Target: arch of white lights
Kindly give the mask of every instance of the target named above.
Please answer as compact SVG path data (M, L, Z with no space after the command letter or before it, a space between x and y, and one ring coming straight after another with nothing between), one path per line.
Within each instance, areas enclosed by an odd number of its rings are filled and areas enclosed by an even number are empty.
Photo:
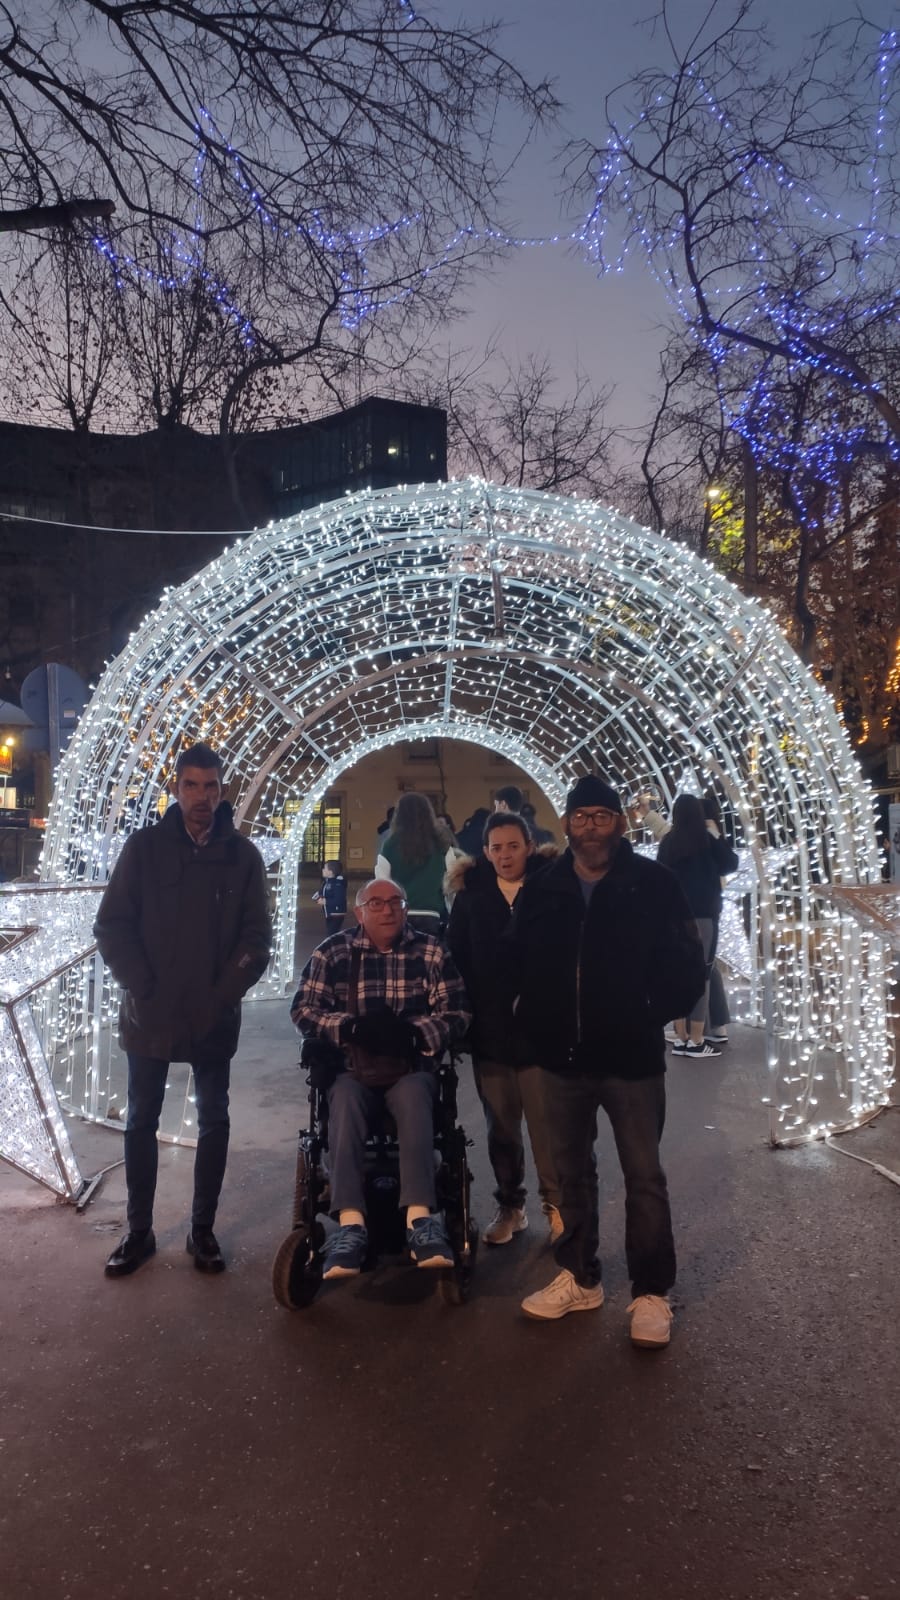
M879 872L871 800L831 701L788 646L771 615L689 551L596 504L471 481L350 496L242 537L187 584L168 592L103 676L60 766L41 874L58 883L103 882L126 833L154 814L180 744L204 737L222 752L239 823L278 867L277 950L268 988L282 993L292 979L297 870L308 817L340 773L363 756L401 740L440 736L485 744L523 767L559 808L570 783L585 770L599 770L629 794L652 784L668 802L683 784L714 783L753 865L750 1018L766 1026L771 1137L781 1143L854 1124L886 1100L891 1073L884 947L816 890L831 885L877 883ZM57 1053L103 1030L97 981L62 995L54 1011ZM271 823L294 809L291 831L278 836Z

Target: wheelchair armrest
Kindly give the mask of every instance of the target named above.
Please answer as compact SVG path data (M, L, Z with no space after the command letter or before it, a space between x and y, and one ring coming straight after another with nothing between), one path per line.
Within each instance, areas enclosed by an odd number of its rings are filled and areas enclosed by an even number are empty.
M304 1036L300 1048L300 1064L307 1072L311 1089L327 1090L338 1073L344 1069L344 1057L342 1049L326 1040Z

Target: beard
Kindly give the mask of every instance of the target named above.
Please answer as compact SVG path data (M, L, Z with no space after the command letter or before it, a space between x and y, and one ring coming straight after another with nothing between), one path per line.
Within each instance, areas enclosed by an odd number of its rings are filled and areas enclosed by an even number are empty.
M574 838L570 836L569 843L576 861L592 872L599 870L608 864L614 853L618 842L617 838L600 839L585 837Z

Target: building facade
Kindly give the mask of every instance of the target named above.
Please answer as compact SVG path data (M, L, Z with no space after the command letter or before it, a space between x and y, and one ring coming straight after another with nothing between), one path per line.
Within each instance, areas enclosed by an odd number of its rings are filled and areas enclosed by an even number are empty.
M306 423L221 440L184 429L131 435L94 434L0 422L0 694L9 700L31 669L49 661L64 663L92 682L167 587L179 585L216 556L234 532L262 525L350 491L437 480L446 477L446 418L442 410L373 397L351 408Z

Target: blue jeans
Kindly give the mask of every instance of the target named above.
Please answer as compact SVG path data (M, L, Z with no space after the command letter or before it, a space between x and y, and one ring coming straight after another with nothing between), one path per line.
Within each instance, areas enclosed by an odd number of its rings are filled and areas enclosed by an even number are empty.
M433 1073L417 1070L400 1078L392 1087L382 1090L368 1088L347 1072L339 1073L329 1090L328 1157L332 1212L352 1209L366 1213L364 1186L364 1151L366 1137L378 1113L386 1107L396 1122L399 1151L400 1206L421 1205L435 1209L434 1112L437 1084Z
M634 1295L665 1295L676 1280L676 1263L666 1180L659 1158L659 1144L665 1117L665 1088L663 1075L633 1080L584 1074L564 1075L543 1071L547 1137L560 1191L559 1207L565 1230L553 1249L558 1266L570 1271L581 1286L593 1286L601 1281L597 1171L594 1151L598 1108L602 1108L610 1120L625 1184L626 1258Z
M162 1059L128 1053L128 1106L124 1144L127 1193L127 1220L131 1231L148 1230L152 1225L158 1165L157 1133L170 1063ZM193 1061L198 1137L194 1168L194 1190L191 1220L193 1226L213 1226L226 1165L230 1129L229 1108L230 1057L215 1056Z

